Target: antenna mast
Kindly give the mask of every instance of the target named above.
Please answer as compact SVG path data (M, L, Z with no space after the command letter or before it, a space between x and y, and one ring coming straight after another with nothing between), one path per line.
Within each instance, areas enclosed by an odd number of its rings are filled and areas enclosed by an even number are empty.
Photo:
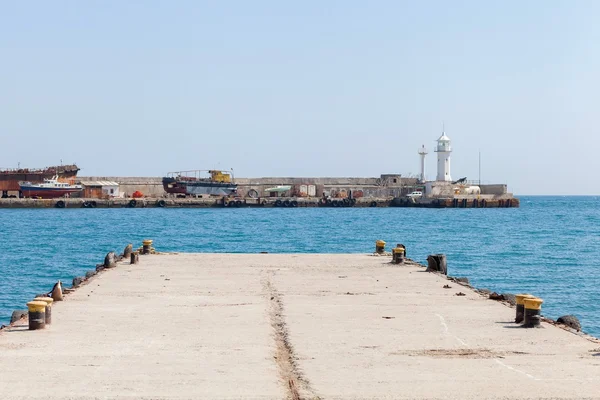
M481 186L481 152L479 149L479 186Z

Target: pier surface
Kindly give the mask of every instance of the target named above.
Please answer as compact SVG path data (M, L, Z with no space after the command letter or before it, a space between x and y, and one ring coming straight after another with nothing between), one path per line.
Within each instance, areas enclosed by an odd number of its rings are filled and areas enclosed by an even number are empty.
M177 254L141 256L139 265L122 264L103 272L53 307L53 324L43 331L29 331L22 325L0 331L0 393L10 399L230 399L237 398L260 399L499 399L600 398L600 345L546 323L539 329L522 329L513 324L515 310L416 266L397 266L389 263L390 258L362 255Z

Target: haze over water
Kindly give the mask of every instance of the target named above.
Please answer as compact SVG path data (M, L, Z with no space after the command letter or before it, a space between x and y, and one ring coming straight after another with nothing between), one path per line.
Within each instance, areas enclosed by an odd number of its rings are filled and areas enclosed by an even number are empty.
M543 314L553 318L572 313L579 317L586 332L600 337L600 271L597 267L597 256L600 252L600 197L522 197L520 209L317 208L277 209L56 209L0 210L0 323L8 323L12 310L22 308L37 293L49 291L58 278L70 285L72 278L94 268L108 251L121 251L129 241L139 246L143 238L153 238L158 251L199 252L344 253L368 253L373 251L375 239L383 239L391 245L405 243L409 257L425 264L428 253L444 253L448 255L449 276L468 276L474 286L500 292L528 292L544 298Z

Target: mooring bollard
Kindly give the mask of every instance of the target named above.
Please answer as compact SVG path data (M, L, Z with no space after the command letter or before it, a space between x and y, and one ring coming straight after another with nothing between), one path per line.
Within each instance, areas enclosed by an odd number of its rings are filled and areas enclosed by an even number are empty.
M446 255L442 254L434 254L427 257L428 265L426 272L437 272L442 274L447 275L447 266Z
M153 240L152 240L146 239L148 240L143 240L143 247L142 254L150 254L153 242Z
M114 252L110 252L105 256L104 263L105 264L103 264L105 268L113 268L117 266L116 254Z
M406 259L406 246L402 244L397 244L396 247L398 248L400 248L404 249L404 256Z
M136 250L136 252L132 252L130 256L130 264L138 264L139 260L139 254Z
M45 328L45 311L47 303L44 301L32 301L27 303L28 308L28 312L29 330L36 330Z
M41 301L46 303L45 312L45 324L51 324L51 315L53 300L51 297L37 297L33 300L36 301Z
M59 280L54 286L51 292L51 297L52 297L54 301L62 301L63 299L63 295L62 282Z
M516 296L515 294L516 304L516 312L515 323L522 323L524 319L524 299L529 298L535 298L535 296L528 294L517 294Z
M543 300L539 298L524 298L524 322L522 326L526 328L532 328L537 327L541 325L541 305L543 302Z
M385 251L385 246L386 242L382 240L377 240L376 243L376 253L381 254L383 254Z
M399 264L404 262L405 254L405 248L403 247L397 247L392 249L392 262L398 264Z
M132 254L133 250L132 244L128 244L125 248L123 254L123 258L125 258L125 259L130 257L130 254Z

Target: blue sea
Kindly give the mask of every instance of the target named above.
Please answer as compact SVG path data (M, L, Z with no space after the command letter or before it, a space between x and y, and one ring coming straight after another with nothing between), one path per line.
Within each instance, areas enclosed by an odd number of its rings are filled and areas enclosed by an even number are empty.
M14 309L22 308L37 293L49 291L58 279L70 283L73 277L84 274L101 262L108 251L121 251L127 243L141 244L142 239L151 238L159 251L195 252L344 253L368 253L373 251L375 240L381 239L392 245L404 243L409 257L424 264L428 254L443 253L447 254L449 275L468 277L474 286L498 292L528 292L544 298L543 314L552 318L571 313L580 318L584 331L600 338L600 197L521 197L521 207L517 209L320 208L268 209L177 209L173 208L121 209L0 209L0 324L7 324Z

